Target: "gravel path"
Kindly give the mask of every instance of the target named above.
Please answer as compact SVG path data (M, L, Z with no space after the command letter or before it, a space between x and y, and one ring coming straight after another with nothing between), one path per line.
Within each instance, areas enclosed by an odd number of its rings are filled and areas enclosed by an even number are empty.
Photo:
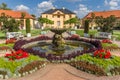
M74 75L70 73L65 69L70 68L72 67L66 64L50 64L48 65L42 69L37 71L38 72L35 72L33 73L20 78L16 78L8 79L9 80L86 80L78 76Z
M75 68L67 64L48 64L47 66L31 74L27 75L23 77L17 78L12 78L7 80L120 80L120 76L119 75L115 76L108 76L110 77L106 76L103 76L101 77L90 74L82 71L78 70Z

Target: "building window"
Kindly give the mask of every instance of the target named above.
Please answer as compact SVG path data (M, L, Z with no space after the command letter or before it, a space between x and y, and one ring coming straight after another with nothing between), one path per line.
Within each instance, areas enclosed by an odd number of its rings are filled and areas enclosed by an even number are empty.
M52 18L54 18L54 15L52 15Z
M62 17L65 18L65 15Z
M57 26L60 26L60 21L57 21Z
M73 16L69 15L70 18Z
M57 12L57 14L60 14L60 12Z
M48 18L47 14L46 17L47 18Z
M60 15L57 15L58 18L60 18Z

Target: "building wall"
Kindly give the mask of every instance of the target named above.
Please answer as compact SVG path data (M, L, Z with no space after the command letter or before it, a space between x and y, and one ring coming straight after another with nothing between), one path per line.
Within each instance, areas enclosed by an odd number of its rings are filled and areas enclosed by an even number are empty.
M20 29L26 29L26 19L15 19L20 21L23 20L23 25L20 24L19 28L20 26ZM30 25L31 29L34 29L34 19L30 19Z
M69 20L71 18L73 18L77 16L74 14L65 14L60 11L57 11L52 14L42 14L41 16L42 18L46 18L51 20L54 21L54 25L53 23L52 25L44 23L43 26L44 27L57 28L65 28L66 27L67 28L71 26L72 27L74 27L75 24L70 24L72 25L66 24L64 24L64 21Z

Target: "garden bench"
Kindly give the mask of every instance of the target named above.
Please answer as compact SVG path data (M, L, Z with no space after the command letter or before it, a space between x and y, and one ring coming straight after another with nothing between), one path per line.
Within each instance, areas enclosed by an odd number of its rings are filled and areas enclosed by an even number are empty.
M70 33L72 34L76 34L76 31L71 31Z
M96 36L96 37L101 38L106 38L111 39L111 35L112 37L111 33L105 32L98 32Z
M6 33L6 37L7 39L16 38L16 39L23 38L24 37L22 33L20 32L8 32Z
M46 31L41 31L41 34L46 34Z

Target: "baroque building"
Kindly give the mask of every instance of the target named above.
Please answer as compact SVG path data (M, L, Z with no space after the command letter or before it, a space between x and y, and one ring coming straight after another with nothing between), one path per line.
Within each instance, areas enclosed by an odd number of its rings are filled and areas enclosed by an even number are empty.
M74 24L64 24L65 21L71 19L71 18L75 18L76 16L77 15L73 12L63 7L64 8L60 9L53 8L47 11L46 11L43 13L41 15L42 18L46 18L51 20L55 23L51 24L53 25L44 23L43 25L44 29L45 27L52 28L66 28L73 27L76 25Z

